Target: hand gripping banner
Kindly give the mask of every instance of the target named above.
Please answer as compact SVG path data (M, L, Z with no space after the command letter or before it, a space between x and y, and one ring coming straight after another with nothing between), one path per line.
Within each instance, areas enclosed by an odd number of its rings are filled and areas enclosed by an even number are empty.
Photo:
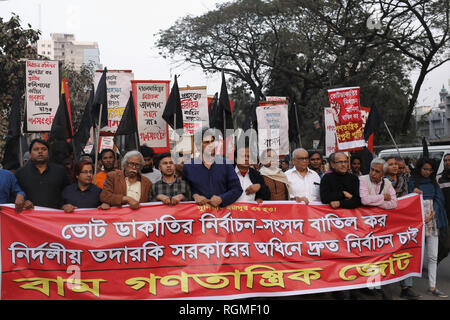
M328 205L316 204L307 205L290 202L236 203L220 210L185 202L172 207L156 203L143 204L138 211L125 207L102 211L95 209L78 210L70 215L61 211L39 208L19 214L9 205L1 205L1 299L197 299L201 298L228 299L263 296L284 296L377 286L399 281L411 276L421 276L423 233L421 197L414 194L400 199L395 210L364 207L352 210L341 209L333 210Z

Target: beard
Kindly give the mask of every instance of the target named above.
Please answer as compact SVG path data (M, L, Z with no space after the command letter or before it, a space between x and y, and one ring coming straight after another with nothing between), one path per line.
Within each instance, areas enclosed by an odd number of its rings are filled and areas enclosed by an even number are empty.
M151 166L144 166L141 171L143 173L152 173L153 171L153 167Z

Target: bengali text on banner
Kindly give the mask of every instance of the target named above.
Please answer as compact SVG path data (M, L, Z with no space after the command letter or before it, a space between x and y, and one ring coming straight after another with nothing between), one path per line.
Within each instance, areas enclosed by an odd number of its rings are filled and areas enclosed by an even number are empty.
M397 209L391 210L364 207L352 210L340 209L333 210L327 205L307 205L290 202L238 203L219 209L187 202L171 207L157 203L142 204L138 211L125 207L102 211L95 209L78 210L71 214L56 210L38 208L18 214L10 205L2 205L0 213L1 235L1 299L159 299L198 298L229 299L262 296L280 296L313 293L375 286L396 282L411 276L420 276L423 256L423 216L420 196L415 194L400 198Z

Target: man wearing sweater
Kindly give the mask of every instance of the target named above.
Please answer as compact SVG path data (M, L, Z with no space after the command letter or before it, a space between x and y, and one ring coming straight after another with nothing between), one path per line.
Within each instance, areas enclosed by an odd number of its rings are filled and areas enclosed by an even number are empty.
M334 209L340 208L353 209L361 206L361 199L359 193L359 178L348 172L348 158L346 154L342 153L335 153L330 156L330 163L332 168L332 172L325 174L320 183L320 196L322 203L331 205L330 206Z

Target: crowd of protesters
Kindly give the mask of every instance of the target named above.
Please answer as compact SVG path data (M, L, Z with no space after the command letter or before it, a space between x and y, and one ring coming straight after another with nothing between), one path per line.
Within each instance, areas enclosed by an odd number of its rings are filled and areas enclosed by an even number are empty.
M321 153L316 151L312 152L299 148L280 160L276 150L266 149L256 159L252 159L251 149L247 143L237 146L234 164L225 161L222 155L216 155L216 136L206 128L198 134L196 149L200 152L198 157L184 159L182 152L174 157L172 153L155 154L152 148L146 147L126 153L120 158L112 149L105 149L99 154L97 170L92 156L83 154L77 161L68 161L68 156L53 162L50 153L50 146L46 140L34 139L29 146L29 161L15 171L0 169L0 203L14 203L17 213L39 206L63 210L67 213L73 213L80 208L96 208L107 211L112 207L128 205L133 209L138 209L141 203L160 201L164 204L173 206L183 201L194 201L200 205L209 205L213 207L224 207L236 202L255 201L259 203L269 200L290 201L306 204L323 203L334 209L340 208L353 209L362 206L372 206L388 210L396 208L398 198L410 193L421 193L424 199L425 221L425 243L428 265L429 294L439 297L448 296L436 288L437 264L449 254L450 247L447 231L450 208L450 154L444 157L445 168L440 176L436 177L435 164L432 160L420 158L411 174L406 172L404 159L392 157L387 159L375 158L370 162L367 175L362 173L362 159L355 155L350 157L345 153L333 153L326 162ZM418 300L421 296L412 290L413 284L412 277L400 282L401 287L400 296L407 299ZM362 290L333 291L335 299L359 299ZM392 295L387 286L379 290L384 299L392 299Z

